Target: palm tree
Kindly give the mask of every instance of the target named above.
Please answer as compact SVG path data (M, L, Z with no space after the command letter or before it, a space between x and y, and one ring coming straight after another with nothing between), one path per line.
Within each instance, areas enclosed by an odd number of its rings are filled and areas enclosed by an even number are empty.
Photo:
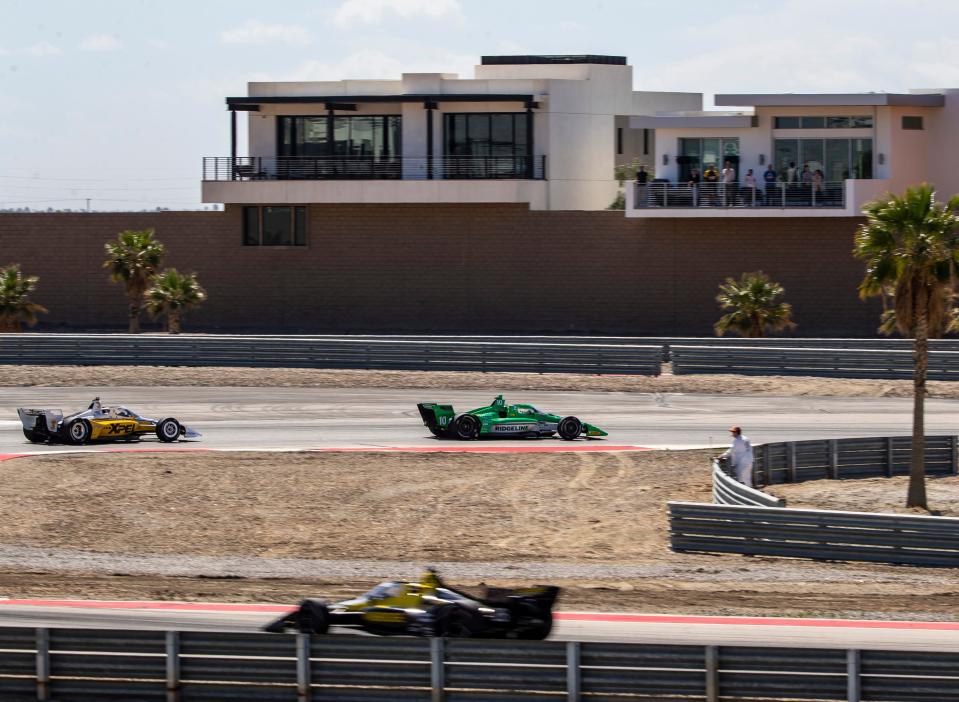
M188 310L196 307L206 299L206 293L196 280L196 273L182 274L173 268L163 270L158 276L152 287L146 291L147 307L149 312L154 318L162 314L166 314L169 334L178 334L181 330L180 324L183 313Z
M944 204L936 201L932 186L924 183L915 188L908 188L902 196L888 194L864 206L863 211L868 221L857 229L853 254L866 261L866 273L858 289L862 298L883 294L884 288L892 287L896 328L905 336L914 338L914 396L912 445L907 506L928 509L925 485L924 452L924 404L928 363L928 338L940 335L947 320L950 302L959 270L959 217L955 214L959 206L959 195Z
M784 293L783 287L761 272L743 273L740 279L727 278L725 283L720 285L720 293L715 297L722 310L731 310L719 319L713 327L717 336L722 336L728 331L733 331L744 337L756 338L765 336L767 331L779 331L797 326L791 321L791 306L787 303L775 301Z
M128 230L120 232L116 241L107 242L105 246L107 258L103 265L111 270L111 281L124 283L129 305L129 333L140 333L139 319L145 292L155 276L165 253L165 247L153 238L154 229L141 230Z
M35 276L23 276L19 264L12 264L0 270L0 332L22 332L22 321L33 327L37 322L37 314L49 312L46 308L39 304L32 302L28 299L29 294L33 292L39 279Z

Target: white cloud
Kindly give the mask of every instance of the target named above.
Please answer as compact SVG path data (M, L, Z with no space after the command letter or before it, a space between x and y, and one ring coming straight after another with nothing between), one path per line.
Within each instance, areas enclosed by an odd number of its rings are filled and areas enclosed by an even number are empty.
M88 36L79 44L79 48L89 51L111 51L120 49L123 45L117 37L109 34L97 34Z
M375 23L387 20L391 14L404 19L418 17L433 19L461 17L462 10L459 0L344 0L333 14L333 21L336 25L343 26L359 23Z
M376 50L371 49L354 52L335 62L326 62L318 60L309 60L299 64L291 70L278 75L261 73L250 76L249 80L256 82L285 81L323 81L381 79L399 80L402 73L457 73L461 77L472 77L472 68L476 61L474 56L440 52L425 53L421 51L415 58L404 59Z
M304 45L310 42L310 33L300 26L273 24L265 24L256 20L247 20L242 26L220 32L220 41L227 44L262 45L273 43L296 44Z
M150 39L146 42L150 47L158 49L163 50L171 48L171 44L169 42L159 39Z
M47 42L41 42L25 48L22 53L33 56L54 56L62 53L61 49Z

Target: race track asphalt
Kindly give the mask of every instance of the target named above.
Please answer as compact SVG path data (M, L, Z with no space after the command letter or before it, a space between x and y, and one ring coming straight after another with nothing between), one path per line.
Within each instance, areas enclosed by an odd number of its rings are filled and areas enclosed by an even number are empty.
M367 389L136 387L96 388L0 388L0 454L66 449L70 447L33 446L23 438L16 407L59 408L68 413L86 406L98 394L105 405L122 404L150 417L173 416L204 434L199 442L179 442L178 447L281 450L353 448L436 448L588 447L596 450L613 446L681 449L726 445L729 425L739 424L755 444L777 441L862 436L907 435L911 433L911 399L902 398L773 397L595 392L519 392L505 396L507 401L526 402L561 415L573 414L610 432L605 440L580 440L572 444L556 439L488 440L473 442L434 439L423 426L415 406L418 401L452 402L458 411L489 404L493 393L477 391L432 391ZM927 400L926 430L928 434L953 434L959 432L959 400Z

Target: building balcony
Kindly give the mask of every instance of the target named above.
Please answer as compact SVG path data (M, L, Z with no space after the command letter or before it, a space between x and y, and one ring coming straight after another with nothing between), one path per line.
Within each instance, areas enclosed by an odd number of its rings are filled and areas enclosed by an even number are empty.
M652 182L642 186L631 183L626 188L626 217L676 218L699 217L836 217L861 216L862 205L888 190L889 180L845 180L818 184L806 183L786 183L760 184L753 188L738 184L701 183L694 185L663 182Z
M208 157L203 160L202 201L208 203L282 204L289 203L525 203L534 209L543 209L546 203L545 156L480 156L390 157L356 156L303 157L254 157Z

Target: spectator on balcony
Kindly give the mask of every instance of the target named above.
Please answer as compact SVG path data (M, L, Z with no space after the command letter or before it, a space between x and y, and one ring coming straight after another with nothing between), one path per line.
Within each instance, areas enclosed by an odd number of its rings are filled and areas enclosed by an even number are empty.
M803 168L801 175L801 183L808 185L812 183L813 174L807 163Z
M687 183L690 190L692 204L694 207L699 205L700 185L702 179L698 169L694 167L691 170Z
M796 182L796 163L791 161L786 171L786 181L789 185Z
M824 193L824 175L821 169L816 169L812 176L811 185L812 183L813 203L816 204L822 204Z
M648 175L644 165L640 165L636 173L635 177L637 205L644 208L647 204L647 191Z
M727 460L738 481L753 488L753 478L752 474L753 462L753 449L750 441L742 432L740 426L732 426L729 430L732 436L732 442L730 448L718 457Z
M724 196L724 205L731 206L734 204L738 194L738 184L736 178L736 171L733 167L730 161L726 161L722 173L722 180Z
M719 174L715 164L709 164L704 172L703 177L704 184L703 188L703 192L708 204L715 205L717 202L717 194L719 179Z
M770 202L774 193L778 176L771 162L767 166L767 168L763 175L765 186L765 200Z
M757 179L753 173L753 169L749 169L744 177L744 191L743 195L744 201L744 205L749 206L754 206L758 202L762 204L763 195L762 191L758 189Z

